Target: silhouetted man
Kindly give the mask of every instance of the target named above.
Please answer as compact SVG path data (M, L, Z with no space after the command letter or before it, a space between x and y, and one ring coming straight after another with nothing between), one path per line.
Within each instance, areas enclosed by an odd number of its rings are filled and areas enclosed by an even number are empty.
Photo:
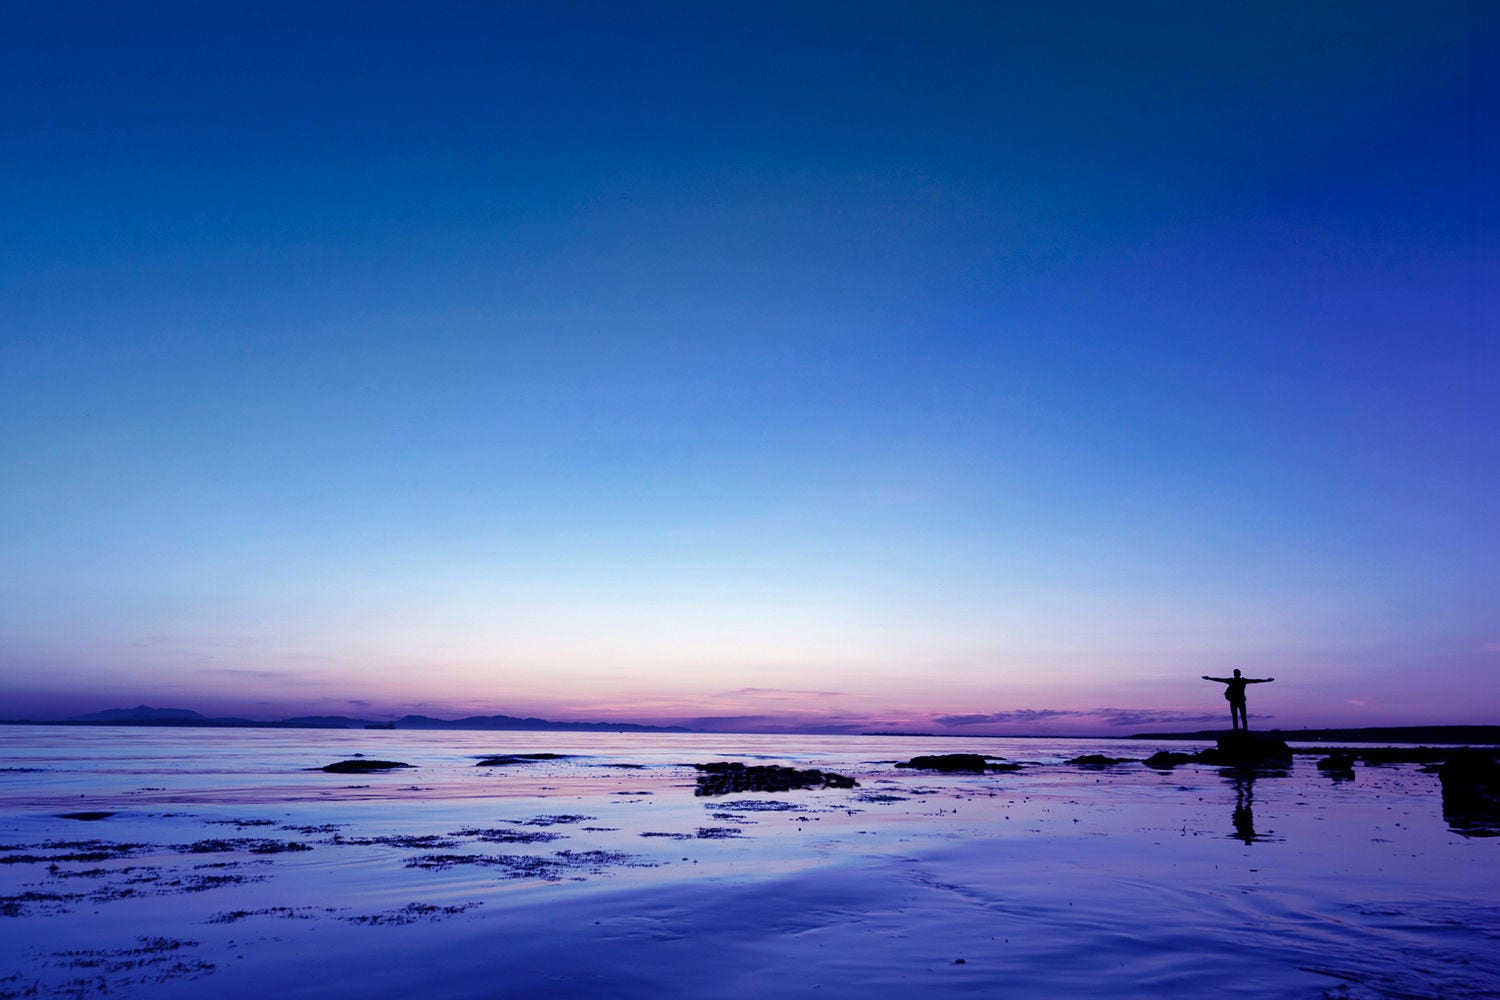
M1226 684L1225 697L1230 704L1232 727L1237 731L1243 727L1248 733L1248 720L1246 712L1246 700L1245 689L1248 684L1272 682L1275 678L1255 679L1241 677L1240 669L1234 669L1232 678L1225 678L1202 675L1202 679Z

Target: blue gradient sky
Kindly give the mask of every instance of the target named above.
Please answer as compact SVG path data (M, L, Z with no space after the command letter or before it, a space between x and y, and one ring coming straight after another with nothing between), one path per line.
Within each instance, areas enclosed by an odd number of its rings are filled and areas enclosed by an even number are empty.
M1250 703L1266 726L1500 722L1500 401L1495 331L1500 17L1485 3L1355 4L852 4L10 5L0 43L0 696L0 718L48 716L142 702L253 716L505 713L771 729L1100 732L1223 721L1221 691L1198 674L1276 675Z

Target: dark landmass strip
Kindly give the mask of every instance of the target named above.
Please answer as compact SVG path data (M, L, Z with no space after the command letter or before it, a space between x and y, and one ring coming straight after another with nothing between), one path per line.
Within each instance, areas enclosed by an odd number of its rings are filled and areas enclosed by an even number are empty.
M677 726L656 726L634 723L584 722L560 722L530 717L522 718L503 715L475 716L451 721L418 715L408 715L394 722L380 722L340 716L303 716L274 721L258 721L235 717L207 717L193 710L169 708L161 709L142 705L127 709L113 709L56 720L0 720L0 725L54 725L176 727L371 729L610 732L691 732L695 730Z
M1374 727L1288 730L1274 729L1262 732L1287 742L1313 742L1334 741L1364 743L1394 743L1463 745L1468 744L1500 744L1500 725L1443 725L1436 726ZM1153 733L1133 734L1128 738L1140 740L1174 740L1215 741L1226 733L1221 729L1182 733Z
M417 715L409 715L395 721L394 728L403 730L443 729L470 730L545 730L587 732L692 732L689 728L677 726L655 726L633 723L579 722L558 722L534 718L520 718L503 715L469 717L456 720L443 720Z

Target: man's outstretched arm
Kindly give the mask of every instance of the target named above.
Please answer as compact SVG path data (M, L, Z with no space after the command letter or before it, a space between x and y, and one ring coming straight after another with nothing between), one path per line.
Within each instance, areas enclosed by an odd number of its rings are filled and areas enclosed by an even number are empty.
M1214 681L1222 683L1230 683L1231 679L1229 678L1212 677L1208 675L1201 675L1202 679Z

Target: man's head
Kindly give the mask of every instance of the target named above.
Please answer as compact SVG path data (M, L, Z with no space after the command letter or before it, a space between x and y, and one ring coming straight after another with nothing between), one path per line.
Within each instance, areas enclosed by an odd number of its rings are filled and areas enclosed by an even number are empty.
M1233 671L1233 676L1238 679L1241 675L1240 669L1236 668Z

